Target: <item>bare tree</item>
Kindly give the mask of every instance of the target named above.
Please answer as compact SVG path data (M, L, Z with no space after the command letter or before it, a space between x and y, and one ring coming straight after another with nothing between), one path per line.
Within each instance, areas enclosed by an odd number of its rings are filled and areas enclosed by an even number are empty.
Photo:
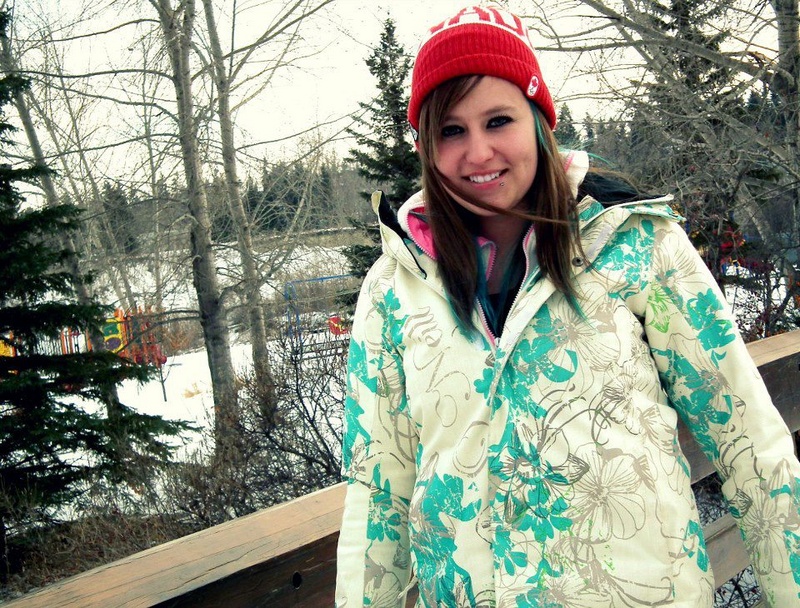
M288 215L292 218L277 250L257 253L253 243L253 218L243 204L240 180L242 161L250 153L237 149L235 115L238 109L264 91L274 77L311 48L299 31L333 0L298 0L288 3L264 3L265 26L244 43L234 26L238 17L236 5L217 22L218 10L229 7L203 0L147 0L156 20L140 13L128 20L124 13L142 0L119 1L91 9L98 14L79 15L75 23L65 25L60 15L44 10L30 17L33 42L42 46L27 57L37 67L29 71L44 94L37 95L36 117L46 126L50 149L41 154L62 166L61 176L53 184L53 196L81 197L90 205L102 200L102 186L110 177L141 197L160 216L165 209L160 203L166 193L184 199L185 218L171 217L187 228L192 278L212 376L218 434L237 424L237 382L231 361L228 310L233 294L242 296L252 343L255 374L266 387L271 383L261 288L290 259L294 241L291 232L301 230L312 204L312 182L302 187L308 193ZM88 62L83 73L70 72L60 60L69 56L70 44L113 40L106 62ZM163 303L165 249L161 231L166 224L157 216L151 231L149 263L156 283L152 301L159 312ZM212 209L218 202L228 206L236 229L237 255L223 261L219 256L225 244L213 242ZM91 212L94 240L104 245L107 254L95 262L106 272L122 248L107 216L98 205ZM138 295L124 272L126 264L121 259L110 276L119 300L131 304ZM222 29L230 23L230 49L223 52ZM207 178L218 165L224 179ZM98 107L108 118L88 113ZM121 165L127 173L123 181L118 178ZM96 26L101 15L106 25ZM114 153L121 162L109 160Z
M263 304L260 292L261 283L252 238L252 219L247 216L242 200L238 175L230 94L233 81L249 58L258 47L275 39L284 32L290 32L279 55L285 56L298 40L298 29L304 19L332 1L324 0L315 3L297 2L287 6L279 18L261 35L256 43L248 46L242 57L237 57L233 51L230 55L230 68L226 65L214 12L213 1L203 0L203 4L210 46L211 63L216 85L217 109L220 126L221 157L224 171L227 200L236 230L238 248L243 270L245 299L247 308L254 369L256 381L271 395L274 382L270 368Z
M729 71L738 83L737 91L741 94L749 88L761 85L779 94L785 109L796 120L797 109L795 85L796 71L797 37L793 43L789 34L776 41L776 34L796 22L796 7L754 2L743 5L726 5L725 13L719 17L719 32L726 25L730 33L728 42L721 51L677 37L655 26L653 5L649 0L631 1L576 0L557 12L572 26L565 32L563 22L549 18L544 10L531 14L537 20L539 33L551 42L543 49L590 57L584 77L589 86L583 95L628 100L644 91L640 85L649 78L663 81L677 89L676 97L686 92L675 77L671 59L678 54L694 55ZM786 142L770 141L734 116L721 116L714 117L723 120L725 124L761 146L764 154L769 156L787 171L787 178L797 179L798 166ZM674 109L696 119L720 109L701 105L695 95L687 95L686 105ZM775 48L766 47L762 39L779 43Z
M157 12L165 45L170 61L177 105L177 125L187 190L187 205L192 218L190 242L193 278L211 373L215 407L215 424L217 447L223 453L234 447L228 445L228 438L234 435L232 430L238 423L236 381L231 357L228 325L217 279L216 260L212 241L208 205L204 188L193 93L191 56L196 15L194 0L181 0L173 7L171 0L149 0Z
M71 94L72 87L66 84L62 65L55 46L46 40L42 47L42 52L46 57L48 69L54 79L46 86L39 86L37 90L42 99L32 95L27 98L31 109L49 136L52 145L54 158L60 165L60 174L71 198L86 208L92 221L86 222L99 251L103 252L104 267L109 269L110 281L116 292L118 300L125 309L136 309L137 299L133 292L126 267L125 252L118 239L118 233L113 230L107 213L103 206L103 192L88 152L84 130L86 121L82 120L86 107L90 102L88 97ZM58 114L66 118L65 126L59 125L55 119ZM60 102L60 113L55 110L56 96ZM45 39L52 38L52 32L44 32Z
M537 10L530 15L541 37L549 42L539 47L568 54L583 65L584 95L614 100L619 110L616 118L632 125L637 114L648 114L648 124L658 132L643 135L645 149L648 139L654 143L651 153L662 180L661 184L691 202L702 179L705 192L724 192L741 223L753 225L764 243L774 244L773 259L787 277L784 283L791 290L794 286L792 262L797 262L800 173L798 82L800 66L798 59L798 0L711 4L705 9L716 11L713 19L695 25L699 38L680 36L663 16L665 9L679 10L682 3L657 3L650 0L577 0L569 4L560 4L558 11ZM711 71L726 72L726 82L711 95L698 94L679 67L689 61L703 61ZM757 91L773 105L783 127L766 131L745 112L731 111L734 106L744 107L748 94ZM689 151L692 144L698 157L692 173L675 171L673 151L681 146ZM772 210L779 199L791 199L789 229L780 227ZM652 96L655 85L669 93L670 105L654 106ZM721 44L708 44L708 40L725 41Z

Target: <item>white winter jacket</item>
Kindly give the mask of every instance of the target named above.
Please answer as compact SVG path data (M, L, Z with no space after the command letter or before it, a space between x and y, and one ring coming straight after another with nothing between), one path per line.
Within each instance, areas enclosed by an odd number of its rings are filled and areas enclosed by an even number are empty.
M420 195L414 196L395 219L386 206L379 208L384 253L368 274L358 302L349 355L344 467L349 484L338 553L337 606L404 606L406 589L417 582L420 606L609 608L651 606L711 607L714 583L690 483L690 472L678 441L676 425L680 415L724 479L723 489L741 529L767 600L775 608L800 607L800 471L788 430L775 409L713 279L664 200L608 207L587 198L579 204L584 258L576 256L573 264L580 315L540 272L535 257L532 231L526 238L527 273L498 340L487 329L477 308L474 333L460 330L441 284ZM492 257L492 243L483 243L481 254Z

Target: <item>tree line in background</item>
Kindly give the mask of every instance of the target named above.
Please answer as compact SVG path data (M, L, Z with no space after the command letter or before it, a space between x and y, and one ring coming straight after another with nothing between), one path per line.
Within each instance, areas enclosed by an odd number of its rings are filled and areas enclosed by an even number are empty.
M349 164L333 159L317 168L300 161L265 164L259 172L245 180L242 190L242 202L254 235L258 237L269 237L294 231L310 231L348 227L350 219L364 213L344 197L354 195L363 181ZM75 246L90 260L102 259L113 253L120 256L122 262L131 259L153 261L154 240L158 239L161 250L185 249L186 214L183 204L187 192L179 183L161 184L158 197L147 196L117 179L104 181L99 188L100 199L88 205L83 201L74 201L67 195L62 200L85 208L89 207L102 214L115 240L112 244L108 234L98 233L91 220L82 222ZM225 203L222 180L214 177L205 184L209 197L209 210L212 238L215 243L236 243L235 221ZM112 276L107 284L116 291L120 304L132 305L142 297L152 298L151 294L124 293L123 282ZM309 207L297 226L296 210L301 207Z
M346 131L354 143L346 161L333 155L321 124L298 138L297 152L275 160L241 144L247 126L235 124L236 111L258 95L269 95L271 82L312 50L305 35L335 0L303 0L269 5L270 14L259 31L240 34L239 15L210 0L140 0L140 18L128 19L126 3L112 2L69 23L50 10L5 13L0 62L5 76L29 79L29 86L9 94L22 128L18 137L3 144L5 162L54 170L0 175L6 184L22 178L33 208L56 210L71 204L83 211L78 222L73 213L56 247L78 304L89 306L110 294L122 307L151 306L162 332L191 320L198 326L213 382L213 435L208 449L181 463L172 463L156 485L107 484L99 496L80 482L68 487L60 504L107 517L112 508L137 513L145 522L157 511L168 536L213 524L336 481L344 374L342 357L303 357L319 348L301 333L272 331L281 321L263 295L266 284L279 292L293 263L315 232L335 228L362 235L342 251L351 265L342 271L361 277L380 252L376 223L364 199L372 188L381 188L396 207L419 187L419 164L404 118L412 57L399 41L395 22L389 18L365 61L379 92L361 105ZM561 98L557 137L562 146L589 150L595 165L631 175L644 191L673 194L693 239L729 296L745 293L754 310L741 322L748 338L761 337L796 327L798 219L800 164L797 85L800 71L796 0L729 4L700 0L570 0L554 12L548 4L508 0L509 7L528 18L539 50L591 61L568 73L586 84L578 97L591 97L600 112L575 120L569 110L582 100ZM80 73L71 72L66 57L84 40L104 41L118 36L127 52L109 58L110 65ZM252 348L253 369L236 374L231 356L231 328L236 325ZM19 408L47 411L3 396L0 422L14 429ZM35 519L19 519L20 528L29 531L60 511L44 502ZM125 366L109 376L104 394L114 403L112 379L142 372ZM144 267L153 279L146 294L136 280ZM151 438L143 425L138 449L145 455ZM16 306L20 296L5 286L2 297ZM2 467L23 453L12 443ZM98 433L109 433L110 414L98 424ZM5 342L12 325L5 321L0 330ZM8 579L12 569L7 560L0 575ZM558 74L549 77L553 90L559 90ZM169 500L152 488L169 487ZM192 299L180 299L188 284Z
M798 327L798 214L800 179L798 83L800 71L796 0L767 2L721 3L710 0L628 1L575 0L562 8L585 16L565 31L545 14L538 15L537 30L550 49L569 54L590 53L594 61L585 71L592 83L586 96L597 98L597 92L604 93L618 106L613 115L584 117L580 143L607 161L607 166L632 175L646 190L674 194L676 209L686 217L690 235L730 299L745 295L750 310L739 323L750 340Z

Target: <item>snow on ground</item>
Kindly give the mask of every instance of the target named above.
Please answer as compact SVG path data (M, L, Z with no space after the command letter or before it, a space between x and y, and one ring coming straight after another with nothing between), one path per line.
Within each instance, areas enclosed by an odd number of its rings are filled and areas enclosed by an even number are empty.
M213 399L209 367L205 350L201 350L169 358L162 369L164 381L163 386L158 377L144 384L131 380L122 383L119 388L120 400L126 405L142 413L161 416L166 419L186 421L198 427L199 432L187 433L184 439L188 442L178 453L186 453L199 446L203 431L212 429L213 423ZM231 351L237 373L250 365L251 357L250 344L233 344Z
M205 350L169 357L163 368L164 388L158 378L142 385L134 381L124 382L118 390L123 403L143 413L187 421L209 431L213 425L213 400L209 368ZM280 271L275 273L270 284L263 285L262 296L267 300L275 299L284 304L283 292L286 284L293 281L305 281L329 277L346 272L347 264L340 247L318 247L298 246L293 248L290 258L280 263ZM187 252L183 251L163 252L161 274L165 281L162 290L165 307L170 310L197 308L196 298L186 260ZM141 263L128 266L130 284L140 306L152 305L155 291L155 280L151 268ZM220 247L216 253L221 287L229 287L238 280L239 257L234 247ZM232 335L232 356L236 373L251 366L250 345ZM115 305L116 296L106 278L101 276L95 284L100 301ZM269 256L280 259L284 252L262 252L262 264L269 266ZM190 440L186 450L196 445L200 438L199 432L187 436Z

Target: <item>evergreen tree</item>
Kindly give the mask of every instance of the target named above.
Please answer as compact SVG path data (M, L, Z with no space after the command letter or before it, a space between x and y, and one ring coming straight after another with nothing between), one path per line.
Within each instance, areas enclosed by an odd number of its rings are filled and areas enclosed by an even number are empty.
M585 138L584 147L585 150L590 153L594 153L595 142L596 138L596 129L595 122L590 115L586 112L584 119Z
M631 175L639 187L649 192L676 192L676 203L687 220L686 227L720 283L724 281L721 265L729 253L723 250L730 245L729 234L738 230L732 218L744 177L749 174L747 155L740 152L746 144L722 116L741 117L746 110L737 89L741 85L734 81L730 70L682 47L682 40L718 53L729 33L719 25L726 23L725 14L730 5L709 0L645 0L651 27L666 34L671 44L647 55L658 55L652 62L651 78L635 83L639 92L629 98L625 114L627 127L596 121L590 151L609 160L611 166Z
M137 228L136 219L131 200L121 184L107 181L103 184L102 198L102 206L108 216L108 223L124 253L129 254L138 253L139 245L136 232ZM115 247L110 243L106 243L107 251L113 251Z
M721 113L736 114L742 111L742 104L736 95L731 94L733 84L730 71L695 53L680 50L670 55L668 76L648 85L647 106L638 108L632 126L632 156L638 161L642 177L659 181L670 187L678 186L682 194L683 212L687 218L691 236L720 284L725 281L720 264L728 253L724 249L729 234L738 230L733 221L735 197L744 168L731 152L740 148L735 134L726 131L724 123L715 117ZM653 26L675 38L718 51L729 34L717 25L727 8L726 4L707 0L671 0L665 3L651 1ZM706 133L714 133L710 140ZM669 151L666 159L662 151Z
M14 184L20 182L35 183L47 170L39 165L19 168L2 163L0 173L0 309L0 578L8 575L7 536L33 523L42 523L94 481L122 482L143 479L143 473L167 461L172 451L165 439L176 436L188 426L135 412L117 401L115 387L122 379L146 379L150 369L130 363L94 343L74 354L63 354L58 341L62 329L71 328L88 335L90 327L98 328L110 311L96 303L78 304L74 295L75 276L61 269L69 254L55 243L57 238L77 228L80 210L71 203L37 209L22 206L23 200ZM4 150L10 146L9 134L13 131L2 110L27 83L14 75L0 79L0 145Z
M562 148L569 149L578 149L582 148L582 143L580 135L575 125L570 111L568 106L565 104L560 107L557 119L557 127L555 133L556 140Z
M323 164L319 170L312 193L313 206L315 213L311 221L311 227L320 228L327 228L340 225L339 220L335 215L333 196L333 168L327 164Z
M411 70L412 61L395 36L395 24L391 18L387 18L378 45L366 60L370 72L377 80L378 95L369 103L360 103L363 114L354 118L358 128L347 131L355 138L358 147L350 150L349 160L357 165L359 173L385 192L388 199L396 205L401 204L418 189L420 170L419 158L411 142L407 117L408 97L405 92L406 82ZM364 196L368 200L371 193L365 191Z
M619 163L625 172L631 173L645 189L656 191L671 191L678 188L681 193L701 194L708 190L719 192L720 174L712 175L697 168L725 167L731 163L721 157L725 152L725 134L713 117L720 112L734 112L735 96L731 94L731 73L699 55L685 50L677 43L674 48L663 49L662 61L653 73L654 78L638 83L641 93L630 99L627 115L629 121L627 131L614 134L606 131L605 136L620 137L615 144L611 139L605 146L619 150L620 155L611 159ZM728 7L712 0L646 0L651 27L664 33L677 42L684 41L718 51L728 34L717 23ZM719 144L713 147L707 143L706 133L714 133ZM602 134L598 131L596 135L599 141ZM709 181L717 183L710 187Z
M379 42L366 61L370 73L377 79L378 95L369 103L360 103L363 114L354 119L358 127L348 132L355 137L358 148L352 149L348 161L354 163L360 175L385 192L387 198L396 208L419 189L420 169L419 158L411 142L407 117L408 97L404 89L411 70L412 61L395 36L395 24L391 18L387 18ZM344 251L353 274L363 277L370 266L380 255L379 235L376 223L367 224L352 219L353 225L366 231L372 244L351 246ZM364 199L369 199L371 192L363 192Z
M586 137L584 145L584 149L594 156L593 164L612 171L621 171L626 174L633 173L629 158L631 136L626 126L618 122L605 119L593 119L587 114L584 119Z
M265 163L262 173L263 196L256 216L261 227L266 231L276 233L285 232L291 224L294 215L303 200L307 183L310 178L307 169L302 162L280 161L268 167Z

